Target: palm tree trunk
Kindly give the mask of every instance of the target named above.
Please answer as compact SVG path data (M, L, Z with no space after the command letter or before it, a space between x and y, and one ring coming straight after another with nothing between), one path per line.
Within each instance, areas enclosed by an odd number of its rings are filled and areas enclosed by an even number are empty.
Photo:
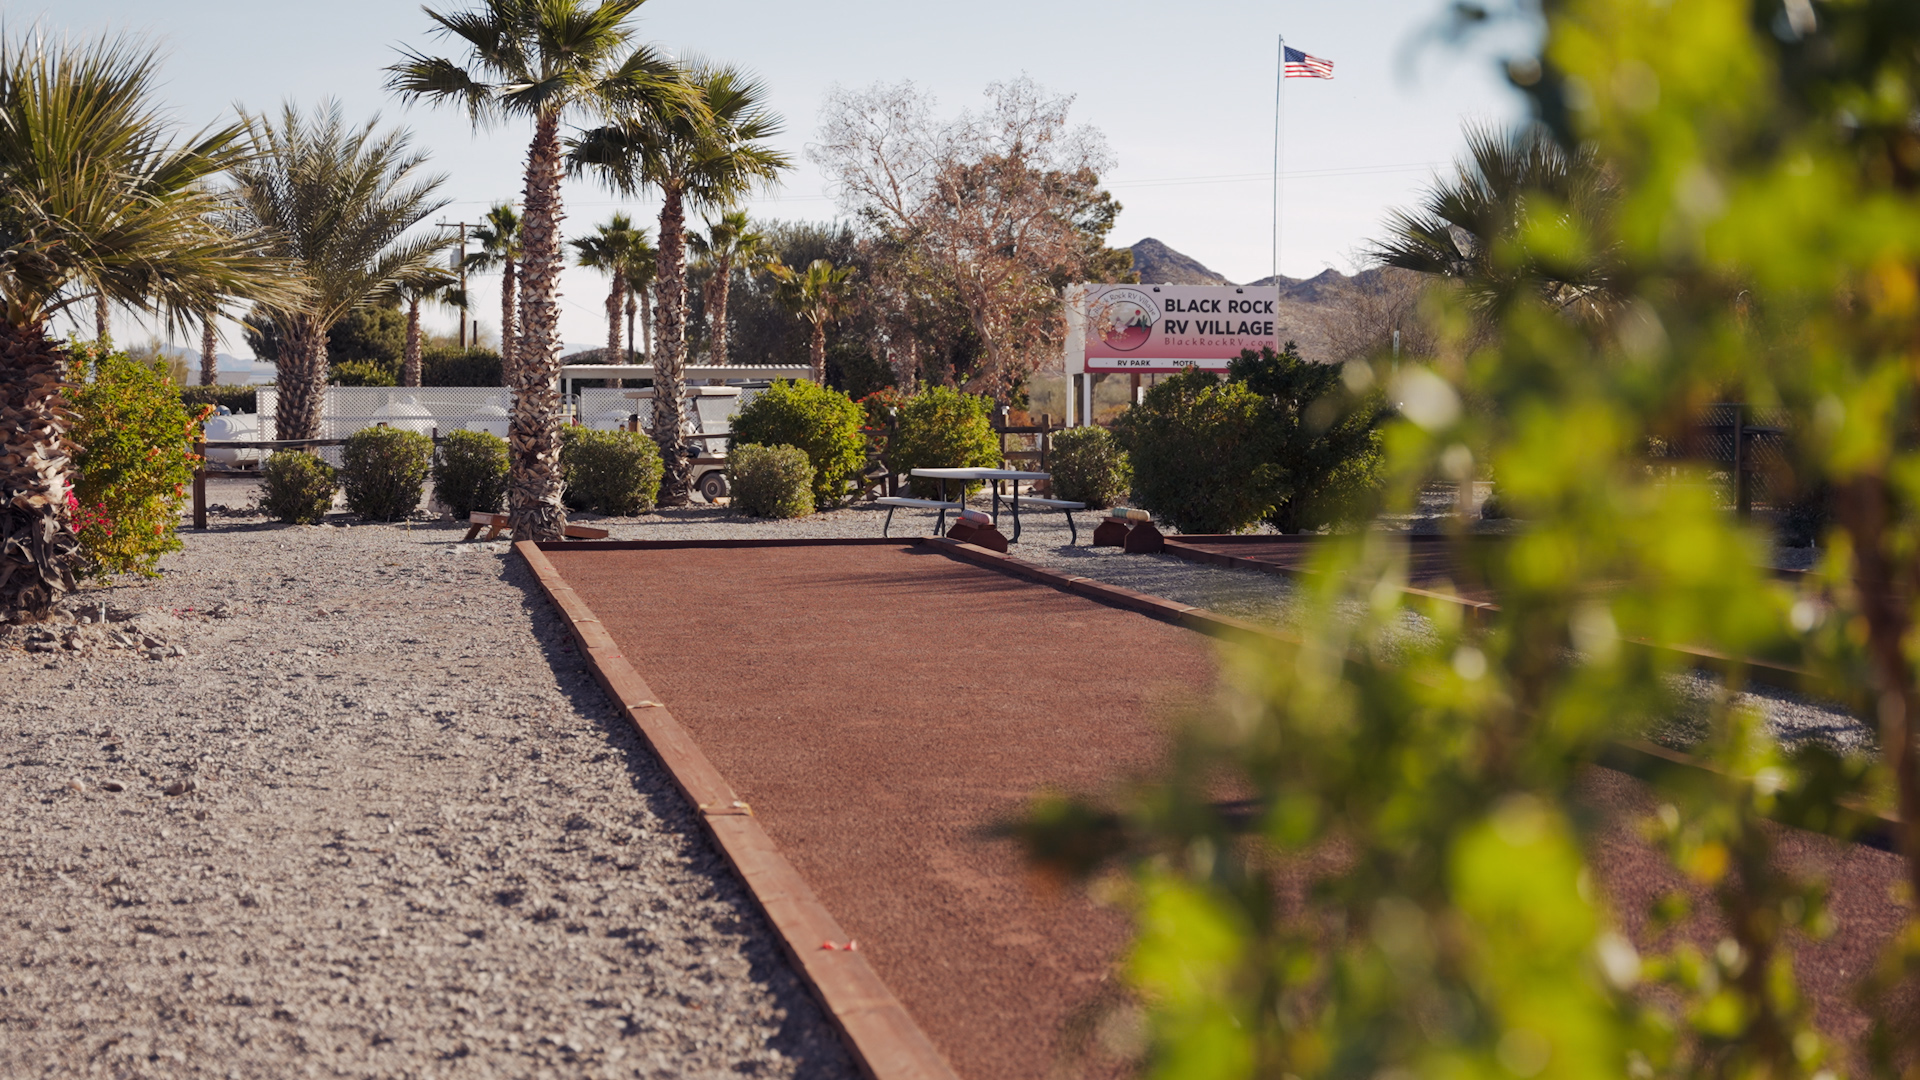
M512 375L516 350L516 284L515 261L511 258L504 258L501 292L502 299L501 348L503 385L514 386Z
M406 387L420 387L422 372L421 357L422 351L420 321L420 297L414 296L409 301L402 379L402 385Z
M317 326L310 315L302 314L286 317L280 353L275 401L275 439L319 439L325 391L327 368L325 348L325 331Z
M623 362L631 363L634 358L634 321L638 305L634 294L630 291L625 300L626 326L626 349L622 356Z
M608 319L607 342L604 363L619 364L625 362L621 349L622 333L621 329L622 301L626 288L625 275L616 269L613 274L612 285L605 304Z
M652 327L653 304L651 295L643 289L637 294L639 305L643 352L647 362L653 362L654 355Z
M65 369L64 351L38 328L22 328L0 323L0 617L34 621L45 618L60 595L74 589L74 571L82 557L69 515L70 467L67 454L65 404L59 392Z
M557 113L543 113L538 120L528 159L524 191L523 246L519 334L512 383L514 397L510 425L511 470L509 508L513 519L515 540L557 541L562 538L565 522L559 466L561 405L556 385L559 351L555 336L558 318L557 289L561 267L559 226L562 215L559 188L562 170Z
M200 385L211 386L217 382L217 336L214 318L210 313L203 317L203 328L201 346Z
M661 450L665 465L658 503L663 506L685 505L688 500L690 465L683 451L681 408L684 384L686 303L684 219L683 192L671 187L666 190L660 215L659 270L656 288L659 310L659 355L654 359L655 371L651 433Z
M96 323L96 341L104 345L111 343L110 314L109 302L103 293L96 293L95 313Z
M810 371L813 381L818 385L825 386L825 355L826 349L825 316L811 321L810 346Z
M711 330L711 345L712 363L717 366L724 366L729 362L728 331L727 313L730 295L730 259L720 258L716 263L710 287L708 314Z

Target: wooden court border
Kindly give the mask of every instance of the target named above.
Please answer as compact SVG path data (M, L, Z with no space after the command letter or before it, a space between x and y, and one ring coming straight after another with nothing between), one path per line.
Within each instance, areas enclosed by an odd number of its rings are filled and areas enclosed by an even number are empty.
M1077 575L1068 575L980 547L940 537L517 542L513 545L561 614L597 682L635 725L773 926L785 953L822 1005L864 1075L874 1080L959 1080L955 1072L860 952L820 949L821 941L846 941L847 935L685 729L620 651L595 614L546 557L545 551L648 550L830 546L923 547L943 555L1238 644L1308 645L1296 635ZM1693 756L1639 739L1610 743L1597 763L1645 780L1676 771L1718 776L1719 770ZM1859 806L1848 806L1866 820L1854 841L1895 852L1902 829L1899 820ZM1287 568L1193 549L1195 562L1243 566L1293 577ZM1433 597L1470 605L1456 597L1431 592Z

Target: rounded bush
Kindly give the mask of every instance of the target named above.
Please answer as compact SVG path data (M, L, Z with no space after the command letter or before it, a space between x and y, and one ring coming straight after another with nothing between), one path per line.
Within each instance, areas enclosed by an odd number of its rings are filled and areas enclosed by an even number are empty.
M915 468L995 468L1001 464L1000 444L990 422L990 399L962 393L949 387L933 385L900 403L897 411L898 429L888 449L888 465L894 472L904 474ZM936 498L942 486L935 479L912 479L912 493L921 498ZM945 485L950 498L958 494L955 484ZM967 491L977 490L979 483L967 485Z
M184 406L163 362L143 361L96 346L77 343L71 347L69 373L75 384L68 393L72 422L69 432L78 476L67 496L71 521L91 576L126 572L156 577L159 556L183 546L176 535L180 507L198 462L190 444L210 406Z
M729 454L728 466L733 508L750 516L770 518L792 518L805 516L814 512L815 471L806 453L796 447L784 445L771 446L749 444L736 447Z
M561 470L564 486L564 502L569 508L611 516L634 516L654 508L664 469L657 445L645 434L620 430L604 431L578 427L562 428Z
M376 360L355 360L338 363L331 366L328 381L334 385L346 387L392 387L398 385L398 374L396 370Z
M1114 424L1114 435L1128 454L1134 471L1134 487L1145 509L1183 533L1235 533L1256 524L1291 493L1284 470L1275 463L1278 449L1263 397L1240 382L1222 382L1209 371L1191 369L1159 382L1147 392L1142 403L1128 410Z
M419 507L423 485L430 473L434 442L426 435L391 427L376 427L360 430L345 441L341 474L347 506L354 513L366 519L389 521L405 518Z
M507 441L486 432L456 430L445 436L435 451L432 464L433 497L448 508L455 518L463 520L474 512L499 512L503 507L507 493L510 470Z
M1100 427L1090 426L1070 429L1052 435L1047 467L1051 475L1052 493L1055 498L1084 502L1090 509L1104 509L1126 501L1131 488L1132 468L1127 455L1109 430Z
M292 524L312 524L320 522L331 507L337 484L335 470L316 455L298 450L279 450L271 454L264 465L260 501L262 511L279 521Z
M866 463L865 410L843 392L806 381L780 380L759 394L732 419L733 445L792 446L805 453L814 471L812 505L825 507L844 500L850 482L860 475Z

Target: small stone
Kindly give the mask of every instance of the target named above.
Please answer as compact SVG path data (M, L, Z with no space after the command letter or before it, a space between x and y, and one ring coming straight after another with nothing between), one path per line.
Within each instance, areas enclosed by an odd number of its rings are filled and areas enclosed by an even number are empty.
M72 790L76 792L84 792L86 788L83 782L76 778L70 780L67 786Z
M121 792L125 790L124 785L117 781L109 781L102 782L100 786L103 791L110 792Z
M173 782L163 789L163 794L172 797L183 795L194 790L196 785L190 778L183 778Z
M147 658L151 661L160 661L166 659L167 655L166 650L159 648L149 648L146 653Z

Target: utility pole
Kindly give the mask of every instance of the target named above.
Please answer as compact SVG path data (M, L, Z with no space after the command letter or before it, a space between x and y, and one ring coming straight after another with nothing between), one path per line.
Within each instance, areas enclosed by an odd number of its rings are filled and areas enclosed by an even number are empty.
M465 250L466 230L471 227L478 227L478 223L457 222L449 223L443 221L436 224L441 228L457 228L459 232L458 245L453 257L453 270L459 275L459 287L463 305L459 309L459 343L463 353L467 346L468 308L464 306L467 286L467 270L465 262Z

